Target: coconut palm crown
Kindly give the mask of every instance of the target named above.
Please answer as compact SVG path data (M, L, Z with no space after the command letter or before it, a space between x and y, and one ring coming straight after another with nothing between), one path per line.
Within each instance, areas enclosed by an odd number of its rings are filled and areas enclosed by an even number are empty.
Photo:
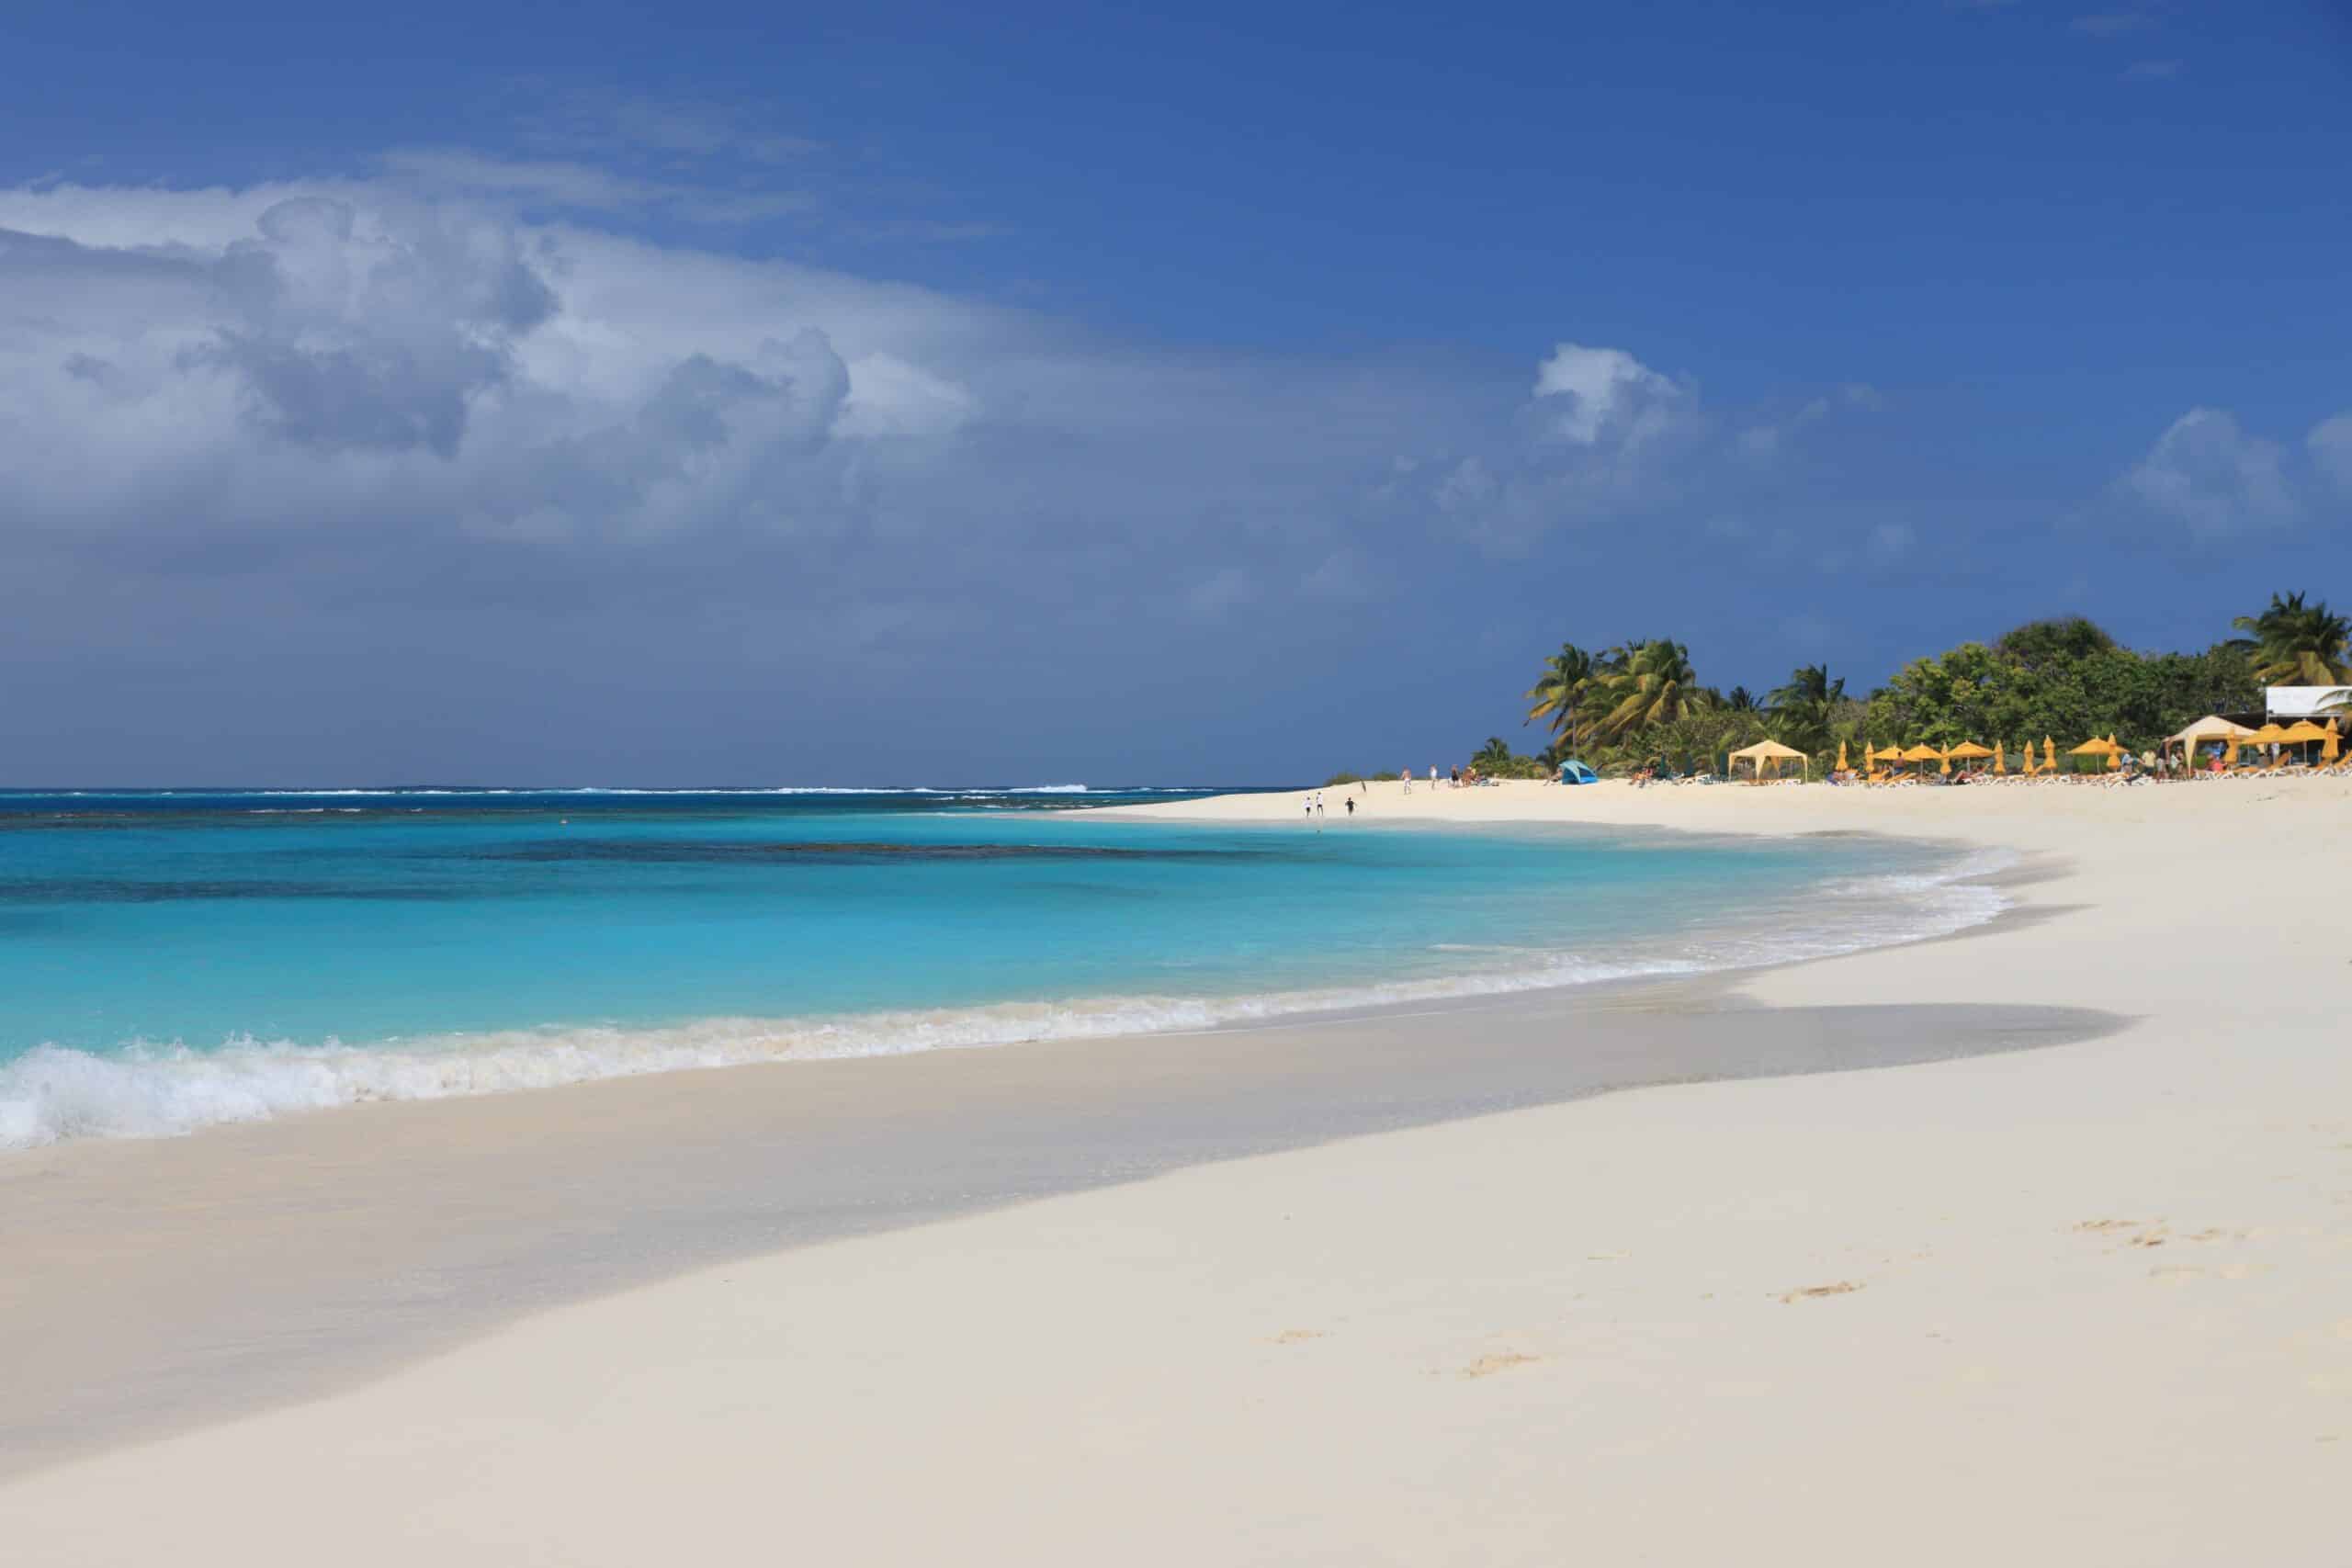
M1656 639L1611 649L1608 663L1614 668L1598 680L1600 712L1594 732L1604 741L1614 741L1635 731L1679 718L1701 702L1702 695L1685 645L1667 639Z
M1577 705L1590 687L1598 670L1594 657L1573 643L1563 643L1559 652L1546 660L1543 676L1523 696L1534 703L1528 712L1527 723L1544 718L1554 735L1564 737L1572 750L1576 742Z
M2352 680L2352 654L2347 654L2347 641L2352 639L2352 626L2344 615L2330 613L2324 601L2307 606L2303 592L2283 596L2274 593L2267 607L2257 615L2235 617L2233 626L2253 636L2256 676L2267 684L2332 685Z

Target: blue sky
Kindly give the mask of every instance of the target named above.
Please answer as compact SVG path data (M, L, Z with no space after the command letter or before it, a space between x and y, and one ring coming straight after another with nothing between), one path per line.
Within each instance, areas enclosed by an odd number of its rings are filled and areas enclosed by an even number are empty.
M841 18L746 6L414 6L366 16L290 6L41 6L12 13L0 64L0 653L23 675L0 694L0 782L498 778L658 783L1286 779L1456 757L1518 721L1513 697L1556 642L1679 636L1711 682L1767 687L1816 658L1864 689L1907 658L2041 614L2082 610L2143 646L2199 646L2279 587L2352 599L2352 331L2341 170L2352 162L2352 14L2323 0L1762 6L1666 2L1644 7L1190 7L1170 17L870 5Z

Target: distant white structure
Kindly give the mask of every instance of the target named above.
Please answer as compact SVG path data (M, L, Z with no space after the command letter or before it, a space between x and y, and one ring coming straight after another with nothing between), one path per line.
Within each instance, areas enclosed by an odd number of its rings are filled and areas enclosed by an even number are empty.
M2266 688L2266 710L2267 717L2277 720L2319 717L2352 712L2352 686L2314 686L2278 685Z

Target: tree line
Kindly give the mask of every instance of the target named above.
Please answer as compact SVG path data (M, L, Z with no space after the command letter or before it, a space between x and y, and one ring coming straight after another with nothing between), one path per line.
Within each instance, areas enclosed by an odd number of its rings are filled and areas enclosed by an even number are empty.
M1864 745L1953 745L1968 739L2000 747L2052 736L2067 747L2092 735L2111 735L2139 751L2209 713L2259 711L2267 684L2352 684L2352 623L2297 592L2273 596L2266 609L2231 623L2238 634L2198 652L2141 652L2125 647L2087 618L2064 617L2030 622L1987 643L1972 641L1904 666L1883 685L1858 698L1822 664L1802 666L1761 699L1740 685L1724 692L1701 682L1683 643L1668 638L1631 638L1595 652L1565 642L1527 693L1527 723L1544 725L1550 743L1534 757L1520 757L1498 736L1472 761L1482 772L1501 776L1542 776L1572 756L1605 772L1660 765L1681 771L1721 768L1726 752L1769 738L1804 752L1819 766L1833 762L1841 742L1857 754Z

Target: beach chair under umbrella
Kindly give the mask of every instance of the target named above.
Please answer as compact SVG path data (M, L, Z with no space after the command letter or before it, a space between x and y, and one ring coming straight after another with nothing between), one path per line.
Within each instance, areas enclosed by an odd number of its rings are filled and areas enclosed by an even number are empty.
M1973 761L1994 756L1996 752L1982 744L1972 741L1965 741L1950 749L1946 754L1948 761Z

